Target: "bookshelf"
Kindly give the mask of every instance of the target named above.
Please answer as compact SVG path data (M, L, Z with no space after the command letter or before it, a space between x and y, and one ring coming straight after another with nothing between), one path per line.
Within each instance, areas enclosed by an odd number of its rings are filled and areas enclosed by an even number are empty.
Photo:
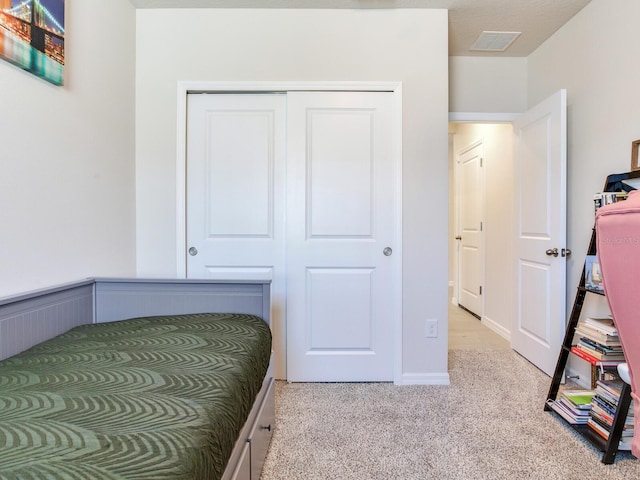
M609 464L614 463L617 452L621 449L629 449L631 426L628 419L631 396L631 387L617 378L616 366L625 361L615 327L605 318L583 318L582 310L587 295L604 295L597 274L596 232L593 227L586 257L563 342L545 404L544 410L554 412L589 442L602 452L602 463ZM560 388L570 354L591 364L591 390L573 391L564 391ZM609 175L602 193L616 193L594 198L597 208L608 202L624 200L619 192L636 188L632 183L624 181L640 179L640 172L630 172L626 174ZM575 398L580 398L581 403L576 403ZM586 398L590 399L589 404L584 403Z

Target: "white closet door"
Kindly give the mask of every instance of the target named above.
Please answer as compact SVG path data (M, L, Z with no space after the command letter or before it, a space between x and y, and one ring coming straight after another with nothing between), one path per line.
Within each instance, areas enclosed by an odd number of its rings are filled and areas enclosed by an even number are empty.
M393 96L387 93L359 92L297 92L288 94L287 125L287 310L287 377L289 381L393 381L394 311L394 293L400 279L394 278L394 262L400 261L400 245L395 245L396 178L393 138Z
M272 329L274 333L275 373L277 378L285 378L285 322L285 243L284 222L285 200L285 134L286 96L281 94L188 94L187 175L187 278L243 279L271 279L272 304L271 313Z

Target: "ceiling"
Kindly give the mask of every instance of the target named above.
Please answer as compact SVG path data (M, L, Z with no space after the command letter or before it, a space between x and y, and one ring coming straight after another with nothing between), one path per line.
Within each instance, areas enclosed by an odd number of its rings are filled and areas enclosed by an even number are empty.
M449 10L449 56L493 56L526 57L584 7L591 0L129 0L137 8L303 8L311 9L330 8L340 9L435 8L444 8ZM494 31L523 32L505 52L473 52L469 50L482 31Z

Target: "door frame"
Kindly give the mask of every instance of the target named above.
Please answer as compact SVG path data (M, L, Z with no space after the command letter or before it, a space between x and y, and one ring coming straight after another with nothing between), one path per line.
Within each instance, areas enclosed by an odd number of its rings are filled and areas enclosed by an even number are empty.
M449 123L509 123L513 125L515 121L523 116L523 113L500 113L478 112L449 112ZM513 350L513 323L509 332L496 330L491 324L485 324L490 328L509 341ZM454 257L454 267L456 274L453 280L454 284L453 288L455 293L457 291L459 280L457 277L457 271L458 267L456 254ZM455 162L455 151L449 157ZM513 314L515 319L517 306L514 305L514 309ZM517 234L514 228L513 235ZM517 277L514 273L514 282ZM528 111L533 107L525 109ZM565 289L567 288L565 278ZM514 261L515 259L515 249L514 251ZM457 218L454 220L457 222ZM517 224L518 218L515 225Z
M463 112L449 112L448 123L467 123L478 124L485 123L494 124L498 123L511 124L524 114L520 113ZM458 308L458 301L457 296L460 280L458 272L460 267L459 263L457 247L458 242L450 235L450 252L455 252L452 261L454 271L452 280L453 284L452 287L453 293L452 304ZM449 207L453 212L454 218L452 222L457 230L459 227L458 210L457 183L458 179L456 151L450 151L450 159L453 163L453 188L455 189L453 193L453 203ZM484 296L482 302L483 311L481 317L481 322L497 334L511 342L511 330L507 331L490 322L485 322L484 313ZM483 242L483 265L487 265L484 256L487 242ZM484 270L483 273L483 291L486 286L484 282ZM484 171L483 173L483 183L485 180ZM485 200L484 197L482 200L484 205ZM450 147L453 148L453 141ZM486 196L486 189L484 193Z
M186 197L187 94L199 92L227 94L234 93L282 93L292 91L335 91L354 92L358 91L379 92L386 92L393 95L394 130L392 133L394 169L394 189L396 193L394 247L393 264L392 268L394 280L393 285L394 337L393 342L394 356L394 383L402 384L402 215L402 100L402 82L339 82L319 81L297 82L254 82L178 81L177 85L176 156L176 272L177 278L187 278Z

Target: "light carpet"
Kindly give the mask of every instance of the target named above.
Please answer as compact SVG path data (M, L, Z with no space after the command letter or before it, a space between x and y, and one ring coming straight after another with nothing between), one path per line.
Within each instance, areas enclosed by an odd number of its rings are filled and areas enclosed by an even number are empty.
M619 453L614 465L602 465L599 452L586 443L555 415L542 410L551 379L511 350L478 351L456 350L449 353L450 386L396 386L384 383L296 383L276 382L276 428L262 474L262 480L365 479L400 479L483 480L520 479L579 480L602 479L631 480L640 479L640 461L627 452Z

